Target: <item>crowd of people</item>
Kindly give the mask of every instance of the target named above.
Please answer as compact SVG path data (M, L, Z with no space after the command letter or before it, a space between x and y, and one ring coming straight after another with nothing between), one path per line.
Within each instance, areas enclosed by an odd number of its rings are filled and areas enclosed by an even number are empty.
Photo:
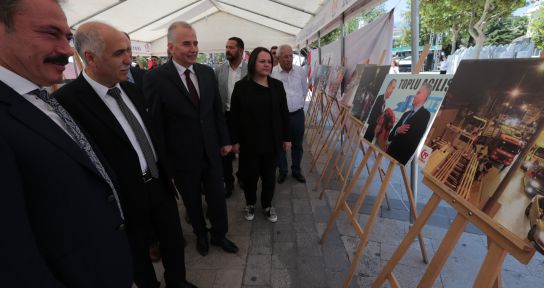
M181 198L196 238L196 249L202 257L208 254L210 243L229 253L238 253L238 246L228 238L227 199L232 195L236 179L245 195L245 219L252 221L255 216L259 178L262 184L260 199L263 214L271 223L279 220L273 205L275 185L284 182L289 172L286 153L291 150L291 176L299 182L305 182L301 167L304 129L304 105L308 86L305 70L293 64L293 50L287 45L254 48L248 62L244 61L244 41L236 36L226 40L226 63L214 69L196 62L199 50L197 32L189 23L173 22L167 32L168 61L146 72L131 66L132 58L131 43L127 34L105 23L88 22L79 26L73 35L58 0L0 0L0 156L0 178L4 200L0 208L2 227L7 233L1 240L10 263L0 273L7 287L131 287L134 283L140 288L159 287L150 255L150 246L160 245L166 287L197 287L186 280L185 246L176 199ZM77 78L51 94L44 88L62 82L64 67L74 53L69 43L73 37L75 49L86 66ZM234 173L233 162L239 154L238 172Z

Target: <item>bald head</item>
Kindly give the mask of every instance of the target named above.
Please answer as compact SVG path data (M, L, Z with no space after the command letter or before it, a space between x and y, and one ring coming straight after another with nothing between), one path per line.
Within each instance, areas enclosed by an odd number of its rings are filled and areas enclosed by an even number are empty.
M88 22L81 25L76 31L74 44L77 51L82 58L85 64L88 64L85 54L86 52L90 52L96 55L101 55L104 49L105 45L104 34L122 33L110 25L104 23L98 22Z
M86 65L85 70L90 77L104 86L111 87L119 82L127 80L128 70L131 63L131 46L129 38L122 32L107 24L99 22L89 22L82 25L77 29L75 39L75 45L78 52L83 59Z

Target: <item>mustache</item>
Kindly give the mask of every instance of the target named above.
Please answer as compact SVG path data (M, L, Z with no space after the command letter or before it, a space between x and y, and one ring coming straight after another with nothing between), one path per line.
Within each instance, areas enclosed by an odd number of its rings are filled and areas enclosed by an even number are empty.
M69 56L65 55L55 55L57 56L53 56L45 58L44 63L50 63L55 64L66 65L69 63L68 58L69 60Z

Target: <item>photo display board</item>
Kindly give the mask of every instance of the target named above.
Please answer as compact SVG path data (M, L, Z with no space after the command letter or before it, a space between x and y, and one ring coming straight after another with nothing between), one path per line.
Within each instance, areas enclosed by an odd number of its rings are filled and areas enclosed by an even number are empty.
M378 92L368 106L368 112L362 111L363 116L368 115L364 121L367 125L364 137L401 163L405 165L410 161L423 140L435 116L446 93L452 82L452 75L421 74L417 75L407 74L388 74Z
M497 221L511 230L519 226L521 232L525 228L518 219L524 219L523 212L531 197L537 194L543 194L544 150L544 138L539 130L543 123L544 94L544 62L539 59L500 59L496 60L466 60L461 63L425 142L428 157L425 171L431 175L433 181L442 183L457 194L481 207L492 197L501 198L503 221ZM506 189L500 189L501 195L494 195L500 186Z
M331 66L326 91L326 95L336 98L340 98L340 88L342 81L344 77L345 69L343 66Z

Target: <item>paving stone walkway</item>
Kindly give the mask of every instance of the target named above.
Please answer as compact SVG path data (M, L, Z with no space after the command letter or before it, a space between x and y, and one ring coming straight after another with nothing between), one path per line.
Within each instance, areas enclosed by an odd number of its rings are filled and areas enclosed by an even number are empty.
M332 183L323 200L318 199L320 191L312 190L319 174L308 172L310 157L309 153L305 153L303 161L307 183L303 184L290 177L282 185L277 185L274 200L279 219L277 223L268 223L261 207L256 207L256 217L252 222L243 219L244 196L238 185L233 196L227 200L229 215L229 238L239 246L240 250L237 254L229 254L214 246L210 246L210 253L203 258L195 250L196 240L189 225L182 220L183 230L188 243L186 250L187 279L203 288L268 287L272 288L287 287L308 288L341 287L350 265L359 240L343 212L323 245L318 243L323 232L338 194L338 183ZM390 258L409 228L408 211L405 207L407 199L401 185L403 178L395 173L389 195L391 202L391 210L387 209L384 202L350 287L368 287ZM486 252L486 237L475 227L469 224L433 287L471 287ZM510 256L506 258L503 270L503 287L544 287L544 256L537 254L527 267ZM456 212L446 204L441 204L423 231L425 244L430 257L434 255ZM409 251L396 268L395 275L403 287L415 287L427 266L422 262L418 244L414 242ZM366 223L379 183L373 183L371 191L360 212L360 224ZM424 206L431 193L422 183L419 187L418 209ZM360 191L362 181L355 186L354 191ZM155 264L161 274L161 262Z

